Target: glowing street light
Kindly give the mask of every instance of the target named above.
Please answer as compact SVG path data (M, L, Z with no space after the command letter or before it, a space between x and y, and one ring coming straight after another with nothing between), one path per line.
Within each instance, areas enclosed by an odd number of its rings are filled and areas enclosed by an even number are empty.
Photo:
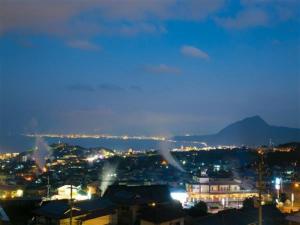
M292 210L293 212L294 200L294 193L291 193L291 198Z
M277 178L279 177L275 178L275 188L277 191L277 197L279 200L279 192L281 188L281 184L282 182L281 178Z

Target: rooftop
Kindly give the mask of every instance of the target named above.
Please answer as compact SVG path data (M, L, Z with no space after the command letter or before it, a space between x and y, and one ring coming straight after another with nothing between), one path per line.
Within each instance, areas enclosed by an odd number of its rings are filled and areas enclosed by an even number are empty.
M174 201L174 203L165 205L160 205L152 206L148 207L143 210L142 210L140 218L143 220L144 220L155 223L161 223L177 219L182 218L186 215L185 214L180 204L176 204Z
M97 199L89 200L74 202L73 216L74 215L78 215L94 213L96 212L100 214L103 213L107 213L111 212L114 208L114 206L108 199L100 198L102 199ZM66 218L69 216L69 212L70 206L68 201L66 200L57 200L55 201L45 202L41 207L33 212L37 215L45 216L45 217L57 219Z
M104 197L106 197L110 199L114 202L116 203L129 205L140 204L145 204L153 202L159 203L163 202L167 202L171 201L171 198L168 186L166 185L149 185L137 186L115 185L111 185L107 190L104 195Z
M243 225L256 224L258 219L258 210L257 208L253 208L251 209L240 210L234 209L226 210L213 215L207 216L196 220L193 224L194 225L213 225L211 224L218 225ZM269 205L271 206L263 206L263 224L266 225L280 225L284 224L284 215L274 206Z

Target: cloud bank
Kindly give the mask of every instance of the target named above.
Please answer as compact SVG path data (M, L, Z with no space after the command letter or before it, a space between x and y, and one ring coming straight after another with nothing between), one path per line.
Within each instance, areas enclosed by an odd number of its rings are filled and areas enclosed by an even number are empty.
M203 20L213 13L219 10L224 4L224 0L166 0L162 1L134 0L87 0L83 1L77 0L29 0L25 1L19 0L0 0L0 18L1 24L0 29L0 33L15 32L48 33L61 36L82 35L88 35L114 32L129 35L145 32L165 32L165 28L160 23L168 20Z
M146 0L87 0L83 1L77 0L0 0L0 35L5 34L10 32L24 34L48 34L65 38L73 37L86 39L92 36L101 35L121 35L130 36L142 34L166 33L167 29L165 23L169 21L203 21L207 19L214 19L217 25L222 26L227 29L238 29L258 26L285 21L296 18L299 23L300 9L299 11L300 1L294 0L242 0L238 3L237 1L213 0L165 0L161 1L157 0L150 1ZM80 46L84 49L89 48L95 48L85 43L78 43L74 45ZM240 5L233 10L227 10L233 2Z

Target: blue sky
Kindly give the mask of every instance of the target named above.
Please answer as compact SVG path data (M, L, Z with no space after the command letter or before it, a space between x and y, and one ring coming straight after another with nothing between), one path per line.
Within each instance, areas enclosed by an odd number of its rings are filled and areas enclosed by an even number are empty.
M94 0L81 1L53 0L38 1L0 0L0 135L34 132L136 134L158 134L213 133L233 121L258 114L271 124L295 127L300 127L300 3L295 0L243 0L239 1L221 0L167 0L163 1L129 0L118 1Z

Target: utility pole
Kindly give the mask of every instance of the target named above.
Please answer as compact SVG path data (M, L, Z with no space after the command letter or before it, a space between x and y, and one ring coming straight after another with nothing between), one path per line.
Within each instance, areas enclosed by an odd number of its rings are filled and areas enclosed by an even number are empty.
M292 209L291 211L293 212L294 204L294 193L291 193L291 197Z
M70 192L70 225L72 225L72 220L73 218L72 219L73 215L72 211L73 209L73 190L72 185L71 183Z
M258 225L262 225L263 212L262 211L262 200L263 182L263 149L258 149L258 153L260 158L259 160L258 171L259 178L258 176L258 188L259 194L258 205L259 203L258 212Z
M47 200L50 200L50 188L51 188L49 175L48 174L47 185Z

